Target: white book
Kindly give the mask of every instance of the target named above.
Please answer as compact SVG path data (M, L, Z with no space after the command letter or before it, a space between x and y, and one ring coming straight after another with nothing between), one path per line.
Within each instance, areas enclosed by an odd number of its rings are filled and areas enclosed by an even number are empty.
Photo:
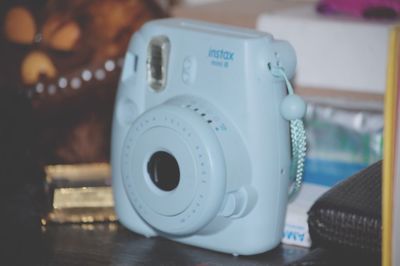
M298 60L298 66L295 80L296 86L306 88L329 89L378 94L382 95L385 90L388 45L390 32L396 22L385 22L369 21L341 16L329 16L318 14L313 3L299 7L269 12L259 17L257 24L259 30L270 32L275 38L288 40L295 48Z
M324 193L329 189L329 187L305 182L302 187L299 193L296 197L293 202L289 203L285 220L284 235L281 243L306 247L311 247L311 239L309 233L307 221L308 217L307 213L315 201Z

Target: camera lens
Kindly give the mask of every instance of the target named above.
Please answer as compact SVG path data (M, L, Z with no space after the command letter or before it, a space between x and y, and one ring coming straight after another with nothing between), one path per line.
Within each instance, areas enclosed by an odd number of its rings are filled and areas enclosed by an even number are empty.
M153 183L160 189L164 191L172 191L178 186L180 178L180 173L179 166L174 156L166 152L162 151L158 151L152 155L147 165L147 170L150 177Z

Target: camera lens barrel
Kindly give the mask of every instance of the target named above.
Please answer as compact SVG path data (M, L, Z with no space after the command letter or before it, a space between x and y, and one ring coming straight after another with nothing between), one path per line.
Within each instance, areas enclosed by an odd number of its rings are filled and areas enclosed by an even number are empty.
M164 233L175 235L181 235L193 233L205 226L216 216L222 204L226 186L225 162L221 146L215 133L208 123L201 116L186 108L169 103L158 106L144 113L136 119L127 134L122 151L122 174L124 185L128 198L140 216L154 228Z

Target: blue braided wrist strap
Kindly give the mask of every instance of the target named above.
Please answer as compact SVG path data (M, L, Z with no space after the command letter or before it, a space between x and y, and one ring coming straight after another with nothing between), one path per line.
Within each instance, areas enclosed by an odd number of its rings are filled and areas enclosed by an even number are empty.
M304 165L305 158L306 152L306 136L303 121L300 119L297 119L290 121L291 140L292 148L292 155L291 176L293 179L293 184L289 192L289 199L291 200L297 193L300 189L303 181Z
M306 135L304 126L303 122L301 118L290 119L290 132L291 138L292 156L292 160L290 172L290 175L292 183L289 190L289 200L293 199L300 189L303 182L304 164L306 153ZM283 68L278 66L276 67L271 67L270 65L270 70L275 77L281 78L285 80L289 96L290 95L294 95L294 91L292 86Z

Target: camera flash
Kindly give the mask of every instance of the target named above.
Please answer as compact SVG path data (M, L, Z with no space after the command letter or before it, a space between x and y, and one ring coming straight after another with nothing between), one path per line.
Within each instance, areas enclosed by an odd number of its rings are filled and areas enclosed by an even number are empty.
M168 38L164 36L157 36L151 40L148 47L147 56L147 77L148 83L152 89L158 92L164 89L166 85L168 59L170 50L170 42Z

